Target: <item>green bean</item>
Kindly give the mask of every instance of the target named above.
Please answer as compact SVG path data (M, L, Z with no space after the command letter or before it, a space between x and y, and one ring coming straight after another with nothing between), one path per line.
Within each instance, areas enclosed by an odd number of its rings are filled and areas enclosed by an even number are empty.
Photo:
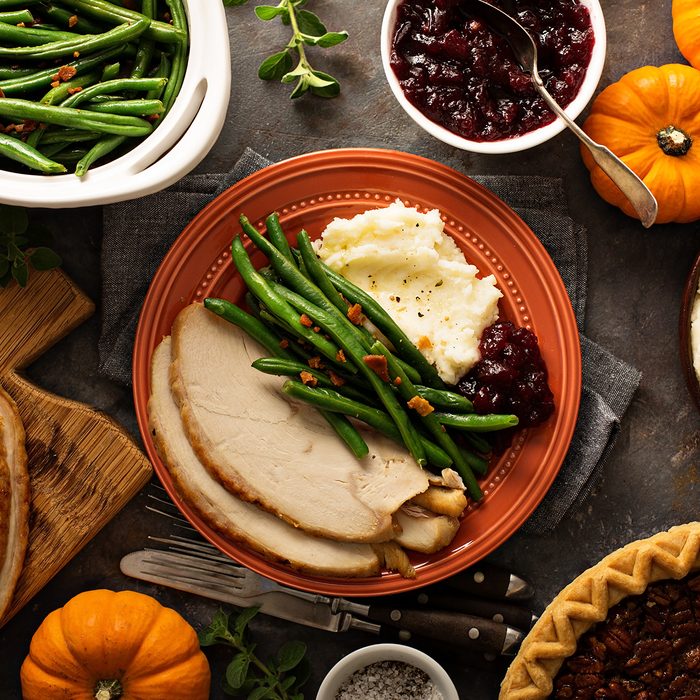
M417 385L416 388L419 396L429 401L435 407L448 410L457 413L473 413L474 409L471 401L461 395L454 392L443 390L439 390Z
M90 34L98 34L104 32L104 28L86 19L64 9L48 3L42 2L40 10L42 15L47 17L60 26L70 29L75 32Z
M45 45L51 42L63 40L75 40L75 35L69 32L55 31L34 27L20 27L0 22L0 42L15 44L21 47L33 47ZM17 48L1 47L6 53L0 54L11 58L14 51L22 51L22 48Z
M280 346L278 337L271 332L263 323L234 304L226 300L214 298L205 298L204 303L205 308L240 328L254 339L275 357L292 360L293 356L286 350Z
M36 68L28 68L6 67L0 67L0 81L10 79L14 79L36 73Z
M11 137L5 134L0 134L0 155L23 164L32 169L47 173L61 173L66 171L65 167L47 157L31 146L16 138Z
M157 68L150 77L155 77L166 78L170 75L171 67L170 58L166 52L161 52L161 59ZM146 99L162 99L165 85L154 90L150 91L146 94Z
M301 323L299 315L294 310L271 286L254 268L240 238L236 237L232 244L232 259L241 276L246 283L250 292L258 298L274 316L286 323L293 331L295 335L300 336L312 344L326 357L334 361L338 351L338 347Z
M150 133L153 128L152 124L138 117L92 113L70 108L41 105L30 101L3 97L0 101L0 116L16 119L30 119L40 122L73 128L82 128L86 130L118 135L135 136L144 136Z
M273 246L296 267L296 263L292 255L290 246L280 224L278 215L276 212L269 215L266 220L266 227L268 235Z
M71 35L70 39L52 41L41 46L0 47L0 57L6 57L16 60L45 60L59 58L77 53L84 54L127 43L141 35L149 27L149 20L145 17L132 24L124 23L102 34L96 35ZM8 25L0 25L0 35L2 35L2 26Z
M21 9L17 10L0 12L0 22L15 25L23 23L29 24L34 23L34 18L30 10L26 9Z
M105 65L103 69L101 78L101 82L113 80L118 79L121 68L121 62L115 62L110 64Z
M40 71L36 71L29 75L21 74L14 78L0 81L0 90L7 96L13 95L38 89L46 86L55 81L59 67L54 66ZM99 66L107 60L121 54L124 50L124 46L116 46L98 54L70 62L67 66L76 69L76 75L85 73Z
M186 39L182 39L176 47L169 78L169 82L166 86L162 98L165 107L164 116L170 111L183 83L187 65L188 45ZM181 0L165 0L166 4L170 8L173 24L178 29L186 30L187 24L186 15Z
M18 5L24 5L28 6L38 4L41 0L0 0L0 9L14 7Z
M98 104L87 104L84 108L91 112L139 116L148 116L163 113L163 103L159 100L134 99L110 102Z
M129 90L145 92L161 87L166 80L165 78L141 78L137 79L127 78L116 79L98 83L73 95L64 101L60 106L74 108L85 102L90 100L95 96L106 94L113 94L125 90Z
M408 415L398 401L391 387L377 376L375 372L365 363L366 348L354 333L348 331L341 319L314 304L307 299L279 284L271 283L273 289L296 309L308 315L339 344L369 382L393 419L407 448L420 466L425 466L426 462L425 452L409 419Z
M67 6L92 18L112 24L121 24L126 21L132 23L144 20L144 15L124 7L112 3L107 0L60 0L59 4ZM187 35L185 31L160 21L152 20L145 33L145 37L161 43L171 44L186 41Z
M394 422L388 414L378 409L348 398L333 390L324 388L313 388L296 381L286 381L282 389L287 395L330 411L341 413L352 417L365 423L400 445L404 446L404 442ZM424 437L417 435L424 449L428 462L436 468L444 469L452 466L452 461L445 451Z
M97 132L93 132L75 129L57 129L46 131L42 139L42 145L53 145L59 143L66 145L70 143L74 143L97 140L101 135Z
M75 175L82 178L87 172L93 163L104 157L118 148L126 141L128 137L108 135L103 137L94 144L91 149L84 153L77 163L75 171Z
M460 434L465 442L466 442L477 452L483 455L490 455L493 449L491 444L479 434L465 431Z
M473 454L469 449L461 449L460 451L463 458L474 473L482 476L487 474L488 470L488 461L480 456Z
M317 409L328 422L335 431L338 436L343 440L353 453L357 459L361 459L367 456L369 452L369 448L365 441L355 427L349 421L345 416L325 411L321 409Z
M70 145L53 155L52 157L59 162L65 165L70 165L78 163L86 156L89 151L85 147Z
M363 312L394 346L397 355L407 362L419 372L424 384L432 388L441 389L445 387L436 370L427 360L389 315L373 297L321 262L322 266L333 284L340 293L353 304L358 303L362 308Z
M307 364L294 360L290 360L275 358L262 358L253 362L252 365L255 369L264 373L279 376L298 377L301 372L307 372L316 379L319 385L326 388L333 389L339 393L350 398L361 402L366 399L366 395L347 384L340 386L333 383L329 376L320 370L312 368Z
M465 482L468 492L474 500L480 500L483 495L472 470L463 453L448 434L432 412L425 415L416 411L420 418L422 425L453 460L455 468ZM376 341L371 349L373 353L382 355L386 358L390 374L394 376L398 375L401 380L397 388L400 394L408 403L418 395L415 387L407 376L394 360L389 351L380 341Z
M144 39L139 44L131 74L131 78L140 78L145 76L149 69L152 59L155 47L154 41L149 39ZM143 0L140 13L152 20L155 19L155 4L154 0Z
M461 430L479 432L492 432L516 427L520 421L516 415L502 415L498 414L480 415L472 414L462 415L443 413L434 414L441 424Z

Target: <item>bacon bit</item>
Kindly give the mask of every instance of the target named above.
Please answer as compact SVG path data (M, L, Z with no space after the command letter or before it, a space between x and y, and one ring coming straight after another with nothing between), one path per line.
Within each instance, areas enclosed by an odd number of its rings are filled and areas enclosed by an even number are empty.
M385 382L390 382L387 359L382 355L367 355L363 357L363 362Z
M304 385L308 385L312 387L316 386L318 382L316 378L308 371L300 371L300 377Z
M155 115L150 115L146 117L146 120L150 122L154 122L160 119L160 114L153 114Z
M26 26L27 25L23 22L17 23L16 27L25 28Z
M435 410L433 406L425 399L419 396L414 396L411 400L407 402L408 407L415 410L420 416L424 417L430 414Z
M312 321L306 314L302 314L299 318L300 323L304 326L308 328L312 327L313 326L313 322Z
M393 384L396 386L400 386L402 382L401 377L398 376L394 379Z
M60 86L60 82L59 80L55 80L50 84L52 88L56 88Z
M423 336L418 339L417 347L422 350L429 349L433 347L431 340L427 336Z
M363 320L362 308L360 304L355 304L349 308L347 314L348 319L355 325L360 325Z
M281 341L280 339L279 345L281 348L286 349L289 347L289 340L285 338L284 337Z
M311 368L316 369L322 369L324 366L320 356L315 356L308 359L308 364Z
M69 28L72 28L77 25L78 21L78 17L77 15L73 15L68 19L68 24Z
M313 330L315 333L319 333L321 329L319 326L315 326L314 325Z
M342 386L346 384L346 380L331 370L329 370L329 376L333 385L338 387Z
M344 363L347 361L344 352L342 348L341 347L336 354L336 361L341 362L339 363Z
M74 51L73 53L73 57L77 59L80 55L80 52L78 51Z
M82 91L83 89L82 87L78 86L77 87L69 88L68 91L69 94L72 95Z
M60 67L56 75L51 77L57 80L65 82L71 79L76 75L77 71L75 67L67 65Z

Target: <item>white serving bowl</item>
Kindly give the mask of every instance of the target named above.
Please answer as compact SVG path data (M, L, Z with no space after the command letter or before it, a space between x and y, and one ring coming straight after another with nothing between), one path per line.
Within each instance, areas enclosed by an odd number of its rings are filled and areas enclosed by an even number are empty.
M413 648L399 644L389 644L385 643L368 646L351 653L338 662L329 672L319 688L316 700L335 700L340 687L353 673L375 662L388 661L397 661L412 665L422 670L429 675L444 700L459 700L457 690L446 672L436 661L426 654Z
M414 121L426 131L441 141L460 149L478 153L493 154L512 153L528 149L541 144L559 134L567 126L560 118L541 128L513 138L487 142L472 141L458 135L428 118L407 99L390 64L391 47L398 5L404 0L389 0L384 14L381 32L381 52L384 71L392 91L401 106ZM589 9L595 38L595 42L589 66L578 94L566 110L567 115L573 119L579 116L593 96L600 80L605 62L607 42L605 22L602 9L598 0L580 0Z
M223 126L229 101L231 77L229 42L224 6L221 0L184 1L188 16L190 47L187 69L181 90L171 110L159 126L139 145L117 159L90 170L86 176L79 178L72 173L54 176L14 173L0 169L0 203L33 207L64 208L106 204L144 196L161 190L180 179L197 165L211 149ZM190 12L190 4L197 11Z

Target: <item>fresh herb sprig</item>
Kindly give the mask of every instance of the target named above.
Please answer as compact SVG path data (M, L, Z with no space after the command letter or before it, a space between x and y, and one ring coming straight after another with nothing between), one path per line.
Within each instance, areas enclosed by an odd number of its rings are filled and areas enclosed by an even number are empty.
M49 231L38 225L30 226L26 210L22 208L0 205L0 287L5 287L14 279L21 287L25 287L28 281L30 267L36 270L48 270L60 266L61 258L50 248L52 237Z
M260 5L255 8L255 12L260 20L269 21L279 17L285 25L290 26L292 30L292 38L283 50L270 56L263 61L258 70L259 77L264 80L279 80L283 83L296 83L290 97L295 99L308 92L321 97L329 98L336 97L340 91L339 81L325 72L313 69L309 62L306 50L306 46L332 47L345 41L349 37L346 31L330 32L315 13L301 8L308 0L280 0L278 5ZM236 6L245 4L248 0L223 0L226 6ZM297 53L297 63L295 68L293 52Z
M264 662L254 653L257 644L250 641L247 631L248 624L259 611L259 606L245 609L236 616L231 616L220 610L214 616L210 625L199 633L200 646L205 647L220 644L233 648L237 652L227 667L223 687L225 694L240 697L245 697L249 700L304 700L304 695L299 691L309 676L308 663L305 658L306 644L297 641L287 642L279 650L275 658Z

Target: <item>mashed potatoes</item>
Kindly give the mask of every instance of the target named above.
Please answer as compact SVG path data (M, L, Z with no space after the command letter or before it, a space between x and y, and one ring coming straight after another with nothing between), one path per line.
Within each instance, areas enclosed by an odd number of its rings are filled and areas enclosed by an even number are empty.
M480 358L478 343L483 330L497 320L498 302L502 295L496 286L494 276L477 279L478 269L468 263L454 241L442 231L444 226L437 209L424 214L397 201L387 208L370 210L349 220L336 218L327 227L316 245L318 256L333 269L373 296L393 318L429 361L435 365L442 379L449 384L455 384Z

